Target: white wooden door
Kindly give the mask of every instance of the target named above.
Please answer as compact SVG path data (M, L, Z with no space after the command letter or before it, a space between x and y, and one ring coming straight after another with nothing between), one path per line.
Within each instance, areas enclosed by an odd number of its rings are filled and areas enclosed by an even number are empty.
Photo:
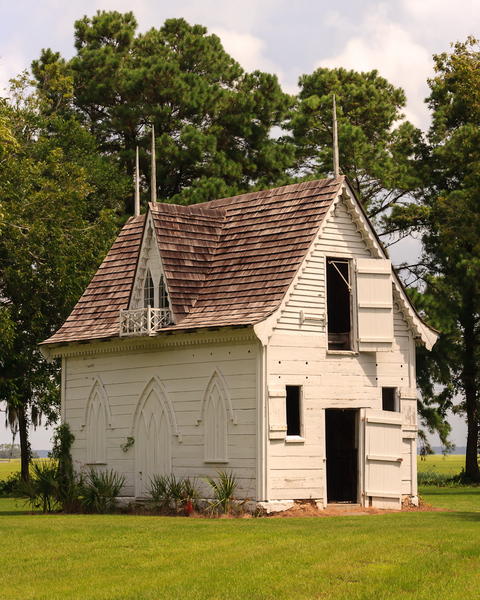
M401 508L402 490L401 465L402 461L402 418L401 413L380 410L366 409L364 422L365 426L365 495L367 502L371 499L372 507L397 509Z

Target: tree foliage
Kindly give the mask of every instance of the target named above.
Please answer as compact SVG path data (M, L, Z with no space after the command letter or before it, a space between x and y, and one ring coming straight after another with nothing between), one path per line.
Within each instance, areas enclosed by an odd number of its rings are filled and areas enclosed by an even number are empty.
M56 53L46 49L32 67L39 87L48 95L52 104L77 115L95 136L102 152L116 156L129 175L133 176L136 145L140 146L140 166L144 191L150 183L150 124L155 125L157 156L157 193L159 198L179 203L198 202L243 191L252 186L268 186L283 178L286 169L294 163L292 146L271 137L272 128L281 124L293 99L282 92L275 75L259 72L247 73L224 50L218 37L207 33L207 29L199 25L192 26L182 19L170 19L159 29L152 28L144 34L136 34L137 24L133 13L99 12L92 18L85 17L75 23L75 46L78 53L67 63ZM52 71L56 74L54 81L73 79L73 97L65 97L62 86L51 87Z
M115 168L97 152L95 139L75 120L62 118L53 113L47 116L41 108L41 96L26 94L27 78L25 74L12 86L10 102L1 104L2 117L10 124L10 132L14 139L0 163L0 401L6 404L9 423L19 429L22 452L22 476L28 477L28 444L27 433L29 422L36 424L42 412L49 422L55 421L59 405L58 364L45 362L37 345L50 336L65 320L109 248L117 232L117 199L125 196L125 183Z
M429 83L431 91L428 101L433 113L433 121L429 136L430 148L429 169L420 203L404 209L395 208L391 220L404 229L421 228L424 251L418 273L426 283L420 305L431 321L442 333L439 341L429 357L420 355L418 381L424 396L423 417L430 428L436 428L435 421L445 416L447 409L451 408L465 415L467 423L466 475L475 479L480 479L477 457L480 414L479 398L480 390L480 108L480 55L476 40L470 37L466 43L456 43L451 54L445 53L434 57L436 75ZM461 399L459 404L456 400L457 394Z
M337 110L339 154L341 172L347 176L371 217L376 217L393 205L408 197L421 184L421 162L417 160L423 149L421 132L404 119L402 112L406 103L404 91L390 84L375 71L360 73L343 69L318 68L313 74L301 76L299 101L288 126L292 132L301 168L307 173L316 176L324 176L333 171L333 96L335 95Z

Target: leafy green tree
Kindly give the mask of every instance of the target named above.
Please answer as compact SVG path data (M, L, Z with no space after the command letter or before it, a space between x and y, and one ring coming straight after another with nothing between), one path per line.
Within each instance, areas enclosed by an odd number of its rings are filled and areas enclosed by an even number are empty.
M475 480L480 479L477 455L480 415L480 121L480 54L475 38L469 38L466 43L456 43L452 52L434 56L436 75L429 83L431 91L428 101L433 113L433 123L428 136L431 146L428 164L428 175L420 202L403 209L395 208L391 219L402 229L422 228L424 251L418 273L426 283L420 305L428 318L443 334L430 357L421 357L419 368L419 382L423 391L427 421L433 428L435 415L443 417L447 409L451 408L464 414L467 422L466 475ZM461 399L459 404L455 399L458 394Z
M75 46L78 53L67 63L50 50L44 50L39 60L34 62L33 69L38 85L51 99L52 104L74 112L96 137L102 152L116 156L129 175L133 176L136 145L140 146L140 166L143 187L146 191L150 177L150 124L155 125L157 156L157 194L160 199L183 203L198 202L247 190L252 186L268 186L285 177L285 170L294 164L293 148L290 143L272 138L272 128L281 125L294 100L281 91L276 76L260 72L246 73L224 50L218 37L210 34L200 25L191 26L184 19L170 19L159 29L152 28L144 34L136 35L137 23L133 14L113 12L99 12L92 18L85 17L75 23ZM73 79L73 98L50 86L52 70L58 75L55 81Z
M27 480L29 455L28 430L30 422L37 424L42 412L50 423L57 418L59 399L59 365L45 363L37 344L50 336L65 320L108 250L118 230L116 212L119 200L125 196L125 182L109 161L99 155L94 138L74 119L65 120L52 113L46 117L41 109L38 95L25 96L25 76L13 86L10 103L2 105L2 115L10 123L15 142L0 163L0 195L1 201L0 236L0 401L6 405L10 423L18 428L22 457L22 477Z
M421 184L421 163L418 159L423 151L422 133L406 120L402 112L407 102L403 90L390 84L375 71L360 73L339 68L335 69L320 68L310 75L303 75L299 81L300 89L298 105L293 112L288 127L293 134L301 169L311 176L324 176L333 171L333 96L335 95L337 109L339 160L341 173L347 176L371 217L377 217L399 202L407 201L409 197Z

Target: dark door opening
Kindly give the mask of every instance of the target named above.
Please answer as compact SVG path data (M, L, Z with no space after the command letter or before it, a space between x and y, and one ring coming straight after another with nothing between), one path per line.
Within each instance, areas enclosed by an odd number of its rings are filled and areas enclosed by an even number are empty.
M326 409L326 454L327 476L327 502L357 502L358 476L358 454L357 417L358 411L350 409Z

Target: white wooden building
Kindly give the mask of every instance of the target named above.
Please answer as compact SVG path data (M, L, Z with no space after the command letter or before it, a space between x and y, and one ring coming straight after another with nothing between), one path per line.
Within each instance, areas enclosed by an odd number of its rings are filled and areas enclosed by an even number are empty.
M143 497L150 477L155 473L199 478L217 468L232 471L240 481L244 495L261 502L315 498L319 506L340 501L384 508L400 507L402 496L416 497L416 408L415 345L422 344L430 349L438 337L414 310L376 234L346 180L342 177L288 186L187 207L164 204L150 205L146 215L130 219L64 326L40 347L47 358L62 357L62 420L69 423L75 437L73 455L77 468L87 464L116 469L127 476L126 496Z

